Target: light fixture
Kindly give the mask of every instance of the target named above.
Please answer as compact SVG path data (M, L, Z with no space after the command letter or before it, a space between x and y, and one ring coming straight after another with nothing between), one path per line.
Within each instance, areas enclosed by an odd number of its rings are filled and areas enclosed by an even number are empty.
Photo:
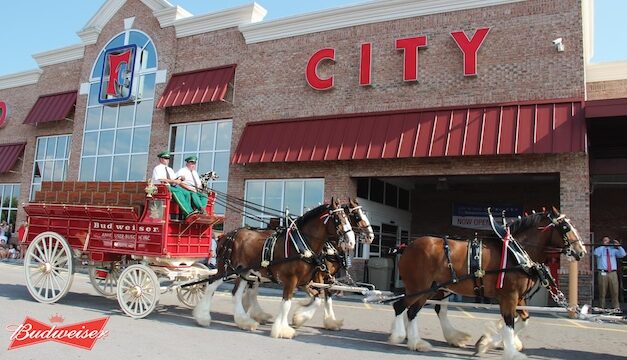
M558 52L563 52L565 49L562 38L558 38L554 40L553 39L552 43L555 48Z

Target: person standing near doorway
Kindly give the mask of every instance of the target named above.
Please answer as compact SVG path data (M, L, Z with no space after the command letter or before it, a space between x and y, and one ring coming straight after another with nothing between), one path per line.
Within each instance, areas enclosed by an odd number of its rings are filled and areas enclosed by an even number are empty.
M612 309L616 311L620 311L618 297L618 288L619 290L617 271L617 258L621 258L626 256L625 249L621 247L619 240L612 240L607 236L602 238L603 246L598 247L593 251L596 258L598 277L599 307L605 309L605 299L608 288L610 294Z

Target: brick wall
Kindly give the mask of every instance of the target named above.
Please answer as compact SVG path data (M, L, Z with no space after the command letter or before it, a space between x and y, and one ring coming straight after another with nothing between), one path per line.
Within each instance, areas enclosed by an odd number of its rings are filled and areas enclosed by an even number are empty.
M35 127L21 124L39 95L74 89L88 81L97 55L110 39L122 31L124 18L135 17L133 27L147 33L154 42L158 53L159 69L167 71L168 78L173 73L237 63L234 103L208 104L154 111L147 177L156 161L156 154L167 146L170 123L233 118L233 151L246 123L263 120L352 113L565 98L584 98L581 8L579 0L532 0L510 4L364 25L247 45L238 30L234 28L177 39L173 27L161 28L148 7L138 0L128 0L103 29L96 44L86 46L84 59L45 67L38 84L0 91L0 99L7 101L12 109L11 122L0 131L0 143L28 141L23 161L16 166L17 173L0 174L0 182L18 182L22 184L21 201L26 201L31 180L36 136L73 133L68 180L77 180L87 96L82 95L77 98L74 122L65 121ZM559 200L563 211L571 217L583 235L589 231L588 158L582 154L565 155L477 157L439 159L408 159L288 164L231 166L228 192L242 198L245 178L325 177L325 197L355 195L353 176L401 176L532 173L560 173ZM463 30L468 33L484 26L492 27L479 52L477 77L463 77L462 55L450 35L451 31ZM324 47L336 48L335 65L322 64L319 69L321 76L334 73L336 86L331 91L319 92L309 88L303 76L309 55ZM420 50L418 80L415 84L402 82L403 53L395 49L395 39L419 35L428 36L428 48ZM364 42L373 43L372 87L358 87L359 45ZM550 42L560 36L568 45L565 52L557 53ZM227 212L227 228L239 225L238 215ZM159 98L167 84L157 84L155 98ZM21 210L18 218L25 217Z
M627 97L627 79L623 80L619 80L598 82L587 83L586 85L587 95L587 100L598 100L618 98L623 98Z

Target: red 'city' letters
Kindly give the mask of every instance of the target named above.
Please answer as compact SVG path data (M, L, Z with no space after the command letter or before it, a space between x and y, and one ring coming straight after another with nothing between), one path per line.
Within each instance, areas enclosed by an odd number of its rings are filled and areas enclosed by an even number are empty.
M476 29L470 40L463 31L455 31L450 33L453 39L461 51L463 56L463 72L465 76L477 76L477 54L479 49L483 43L490 29L487 27ZM417 36L415 37L402 38L396 40L396 49L404 51L403 81L417 81L418 67L418 50L427 46L427 36ZM308 60L306 68L306 80L311 87L316 90L326 90L331 89L334 85L334 76L331 75L324 79L319 76L317 72L317 68L322 61L329 58L334 64L335 60L335 48L325 48L315 52ZM359 82L360 86L372 85L372 43L363 43L360 47Z

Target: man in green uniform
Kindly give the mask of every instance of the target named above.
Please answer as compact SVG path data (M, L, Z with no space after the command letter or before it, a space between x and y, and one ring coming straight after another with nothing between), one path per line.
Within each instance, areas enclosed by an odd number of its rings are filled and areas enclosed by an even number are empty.
M185 166L180 169L176 174L176 176L182 179L181 186L190 191L191 204L194 211L204 214L208 199L207 195L203 190L203 186L200 180L200 178L196 170L197 157L193 155L185 158Z
M163 151L157 155L160 163L153 169L152 180L153 184L159 184L161 183L170 185L168 187L175 201L178 203L180 210L185 217L194 211L191 206L191 192L182 187L183 180L174 173L173 169L168 166L172 154L168 151Z

